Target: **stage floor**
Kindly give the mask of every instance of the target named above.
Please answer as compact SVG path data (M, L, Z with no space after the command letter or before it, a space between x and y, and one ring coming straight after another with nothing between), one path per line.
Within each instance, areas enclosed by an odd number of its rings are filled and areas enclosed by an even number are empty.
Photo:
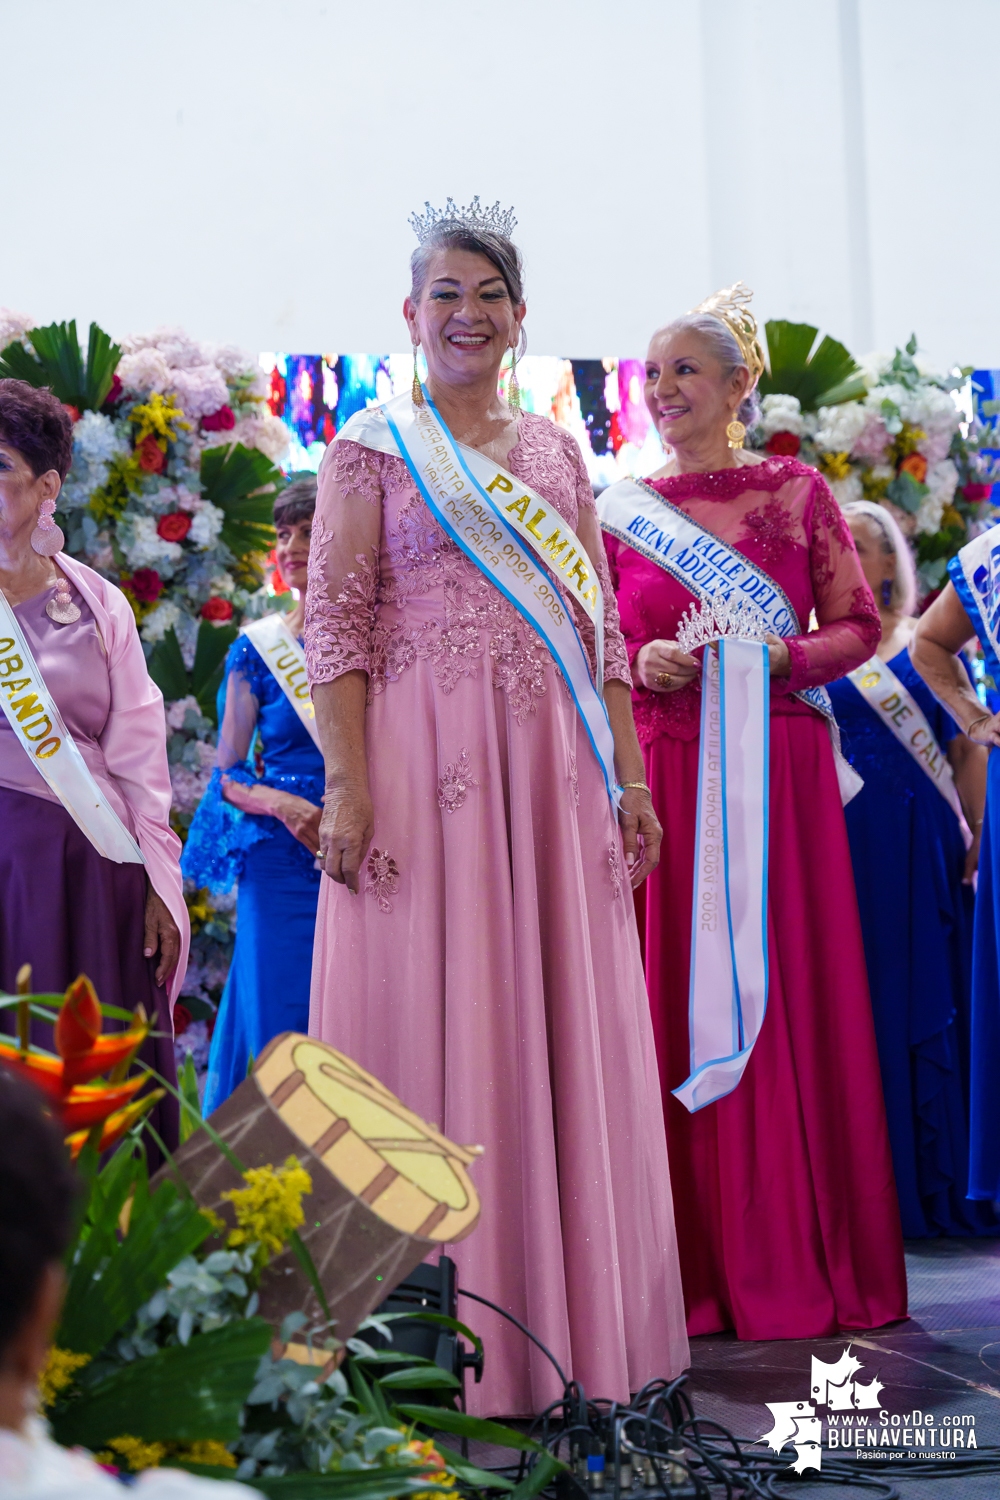
M765 1402L807 1400L810 1393L810 1363L812 1355L834 1364L849 1343L863 1366L856 1378L866 1383L876 1376L882 1383L881 1406L890 1414L932 1413L939 1424L943 1415L973 1416L977 1445L1000 1445L1000 1241L943 1239L907 1243L910 1319L871 1333L820 1340L741 1343L727 1334L693 1338L690 1390L697 1415L714 1418L740 1438L758 1438L773 1425ZM992 1500L1000 1495L1000 1475L906 1481L903 1465L890 1476L902 1496L938 1500ZM811 1500L826 1500L856 1492L816 1481L800 1491Z

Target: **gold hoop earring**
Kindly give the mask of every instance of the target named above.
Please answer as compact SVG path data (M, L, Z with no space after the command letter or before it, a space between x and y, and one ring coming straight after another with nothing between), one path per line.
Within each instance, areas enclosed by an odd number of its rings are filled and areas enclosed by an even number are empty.
M742 449L747 430L745 425L734 416L726 428L726 435L729 447L735 450Z
M411 391L411 397L414 406L425 406L425 400L419 376L418 363L418 343L413 343L413 375Z
M517 348L513 345L512 352L512 361L508 386L507 398L510 410L515 413L519 413L521 409L521 395L520 388L517 378Z

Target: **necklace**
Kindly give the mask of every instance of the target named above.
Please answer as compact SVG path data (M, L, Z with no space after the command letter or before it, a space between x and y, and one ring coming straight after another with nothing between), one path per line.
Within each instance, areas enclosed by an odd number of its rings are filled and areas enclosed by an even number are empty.
M73 623L81 617L81 611L73 601L68 580L60 574L57 578L55 586L56 591L54 596L45 604L45 612L55 623L62 624Z

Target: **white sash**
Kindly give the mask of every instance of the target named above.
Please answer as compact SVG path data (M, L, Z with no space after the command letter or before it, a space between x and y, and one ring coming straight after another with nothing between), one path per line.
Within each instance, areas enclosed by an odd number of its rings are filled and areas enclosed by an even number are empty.
M950 765L918 703L884 660L874 657L846 675L880 720L912 757L948 803L959 820L964 833L968 833Z
M317 747L321 749L315 718L315 711L310 694L304 650L289 631L282 616L272 613L244 626L242 631L250 640L269 669L297 716Z
M1000 525L996 525L972 540L948 563L948 572L984 650L987 668L994 681L1000 684Z
M355 415L337 436L403 458L430 512L449 537L509 601L545 643L566 682L604 776L609 798L616 807L621 795L614 766L614 741L599 685L595 686L586 652L571 615L548 576L557 573L594 623L599 684L603 665L603 598L584 546L556 509L523 483L480 452L455 442L426 392L426 405L415 407L408 393Z
M712 534L642 481L622 480L609 487L598 497L597 506L602 528L660 567L702 601L734 595L745 598L763 614L774 634L785 638L803 633L793 605L779 584L747 558ZM844 805L863 788L863 781L842 755L839 730L827 690L821 686L802 689L794 694L825 717L830 732L842 801Z
M0 704L14 732L30 760L99 854L115 862L146 864L142 852L94 778L52 698L10 604L0 590Z
M769 811L769 661L767 644L723 637L717 650L704 653L689 996L690 1077L672 1092L691 1113L730 1093L738 1085L764 1020L768 991L767 882Z

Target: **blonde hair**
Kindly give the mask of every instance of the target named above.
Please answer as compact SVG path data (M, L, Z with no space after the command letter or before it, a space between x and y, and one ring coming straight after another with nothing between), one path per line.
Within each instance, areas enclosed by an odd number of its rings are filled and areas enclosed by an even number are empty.
M917 594L916 573L910 548L897 522L888 510L875 502L863 500L847 502L843 507L845 517L861 516L871 521L879 533L881 548L885 555L894 555L896 560L896 573L891 582L891 607L908 616L912 616L916 610Z

